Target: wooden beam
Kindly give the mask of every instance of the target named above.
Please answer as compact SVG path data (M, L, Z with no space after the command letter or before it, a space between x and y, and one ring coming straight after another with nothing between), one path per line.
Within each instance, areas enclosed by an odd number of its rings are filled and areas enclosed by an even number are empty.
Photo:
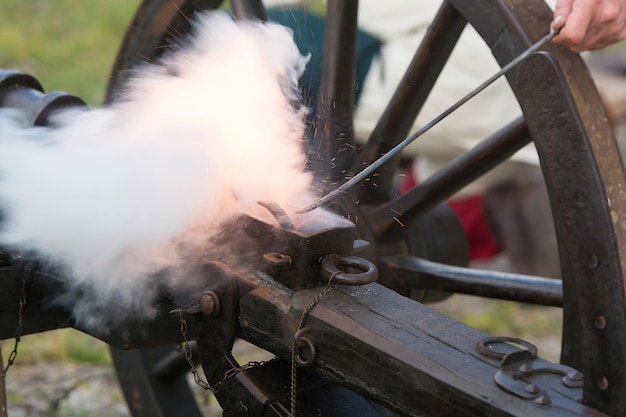
M477 342L489 336L377 284L372 284L362 287L345 287L333 289L312 308L303 325L310 328L317 354L313 370L368 397L380 402L403 415L414 416L531 416L600 414L579 404L583 390L566 388L559 379L542 380L540 384L547 384L551 399L560 406L540 406L532 400L526 400L505 392L495 385L494 376L499 369L499 361L481 356L476 349ZM290 358L290 347L302 313L319 292L320 288L301 291L295 294L269 286L261 286L242 297L240 305L240 336L284 358ZM498 349L513 351L515 347L502 344ZM537 363L547 363L540 358Z

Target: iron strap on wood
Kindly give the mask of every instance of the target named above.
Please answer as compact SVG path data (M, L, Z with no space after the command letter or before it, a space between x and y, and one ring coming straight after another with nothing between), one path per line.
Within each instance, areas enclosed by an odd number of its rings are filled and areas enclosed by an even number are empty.
M367 397L380 402L403 415L412 416L432 415L487 416L515 415L532 416L577 415L601 416L605 415L581 404L582 389L571 390L559 382L549 386L555 402L567 405L568 413L554 407L543 407L505 392L496 386L494 379L500 365L498 360L483 357L475 348L476 343L490 336L404 297L378 284L359 287L338 288L326 294L307 315L307 325L316 348L316 360L311 369ZM258 346L284 357L290 357L294 330L298 328L302 314L319 293L319 289L302 290L296 293L283 289L264 286L253 290L241 298L239 321L240 329L239 336ZM503 351L515 351L514 346L502 345ZM537 364L550 364L538 357Z

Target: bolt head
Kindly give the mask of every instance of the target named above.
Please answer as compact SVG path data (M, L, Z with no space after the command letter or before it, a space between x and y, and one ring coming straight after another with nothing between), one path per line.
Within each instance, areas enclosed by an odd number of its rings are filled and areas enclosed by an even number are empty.
M534 384L529 384L524 387L524 388L526 392L533 394L538 394L540 391L539 387L538 387Z
M582 381L583 379L583 375L581 372L574 370L576 371L569 372L567 376L572 380L575 381Z
M520 372L525 373L531 373L533 370L532 364L526 363L524 364L523 364L518 368Z
M541 395L534 400L535 403L542 406L546 406L551 404L551 402L550 398L546 395Z
M220 301L218 295L213 291L207 291L202 295L200 302L202 311L205 316L210 317L215 317L219 314L220 310Z

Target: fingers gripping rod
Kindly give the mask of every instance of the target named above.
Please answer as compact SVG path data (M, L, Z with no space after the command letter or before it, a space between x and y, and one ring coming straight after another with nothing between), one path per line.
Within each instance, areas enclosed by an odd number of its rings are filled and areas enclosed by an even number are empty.
M483 90L490 85L501 76L523 61L558 35L561 29L560 28L552 31L520 54L479 86L448 108L417 131L404 139L389 151L350 179L345 182L338 187L310 205L296 211L299 213L305 213L327 204L354 185L373 173L377 169L392 158L403 149L416 139L422 135Z

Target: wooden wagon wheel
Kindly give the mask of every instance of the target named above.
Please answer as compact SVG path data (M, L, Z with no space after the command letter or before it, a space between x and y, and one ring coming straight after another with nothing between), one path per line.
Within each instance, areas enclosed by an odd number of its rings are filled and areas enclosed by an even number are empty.
M405 239L394 218L400 213L402 222L407 224L423 216L459 186L459 178L475 177L505 159L525 144L530 133L538 149L549 194L558 239L564 290L563 301L564 313L562 362L582 370L585 376L584 403L613 415L626 412L626 398L622 394L626 388L626 318L622 261L626 261L626 195L624 173L611 129L592 81L580 57L549 44L545 53L534 56L508 75L508 80L524 112L525 119L510 123L491 137L479 152L467 154L463 164L458 164L428 187L420 186L402 197L389 199L394 167L385 167L378 172L377 188L362 186L338 204L345 213L361 216L359 232L373 242L374 251L387 247L387 242ZM450 0L443 4L413 62L411 69L369 141L357 156L344 162L343 168L352 165L354 169L373 160L404 138L466 24L475 28L500 64L504 65L546 33L552 14L542 0ZM349 140L352 129L353 83L356 20L355 1L329 1L326 24L335 28L325 56L320 91L333 106L318 107L317 112L327 123L321 139L329 156L337 152L335 137L338 131L344 133ZM145 0L130 27L115 65L106 100L111 101L125 79L127 70L145 59L154 59L174 40L190 30L190 18L197 10L221 7L221 1ZM117 353L113 356L134 415L175 415L192 395L185 395L170 401L162 394L173 384L184 391L184 371L171 373L165 378L154 373L154 367L168 352L150 351ZM232 1L236 18L266 18L266 13L260 1ZM147 393L140 403L152 407L148 414L133 406L132 394ZM338 181L341 175L329 168L326 174ZM396 272L411 279L411 267ZM358 200L367 203L367 209L353 203ZM410 265L411 254L400 254ZM138 392L136 384L145 384Z

